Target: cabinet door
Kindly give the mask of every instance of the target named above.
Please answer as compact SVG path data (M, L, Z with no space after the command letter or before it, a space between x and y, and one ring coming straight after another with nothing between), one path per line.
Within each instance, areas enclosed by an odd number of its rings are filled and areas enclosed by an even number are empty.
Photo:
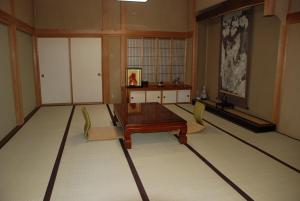
M146 102L156 102L161 103L161 91L146 91Z
M73 102L77 103L90 102L102 102L102 75L101 50L101 38L71 38L71 51L72 73L73 95Z
M38 38L38 46L39 62L41 86L41 95L43 104L56 103L71 103L71 89L70 72L69 49L69 44L67 38Z
M178 90L177 98L177 102L180 103L180 102L183 103L190 102L190 90Z
M163 94L162 103L176 103L176 101L177 91L175 90L167 90L162 92Z
M145 91L131 91L130 94L130 103L144 103L145 101Z

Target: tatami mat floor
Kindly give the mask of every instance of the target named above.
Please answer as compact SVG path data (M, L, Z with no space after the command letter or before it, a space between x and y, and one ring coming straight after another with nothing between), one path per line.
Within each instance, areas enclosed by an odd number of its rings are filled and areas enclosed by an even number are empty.
M177 138L169 133L133 134L133 148L128 152L138 175L134 174L119 140L99 141L87 142L83 136L83 120L79 106L76 106L71 122L66 141L58 168L56 176L51 175L53 168L71 111L71 106L61 106L59 107L42 107L25 125L0 151L0 201L39 201L43 200L64 201L121 201L150 200L156 201L205 200L259 200L263 201L274 200L300 200L300 173L282 164L265 154L242 142L206 122L206 129L200 133L188 135L188 146L179 144ZM300 142L273 132L260 134L256 134L209 113L205 113L204 118L221 128L273 155L296 168L300 168ZM106 105L88 105L88 109L94 126L113 126ZM171 110L186 119L194 118L191 114L175 105L165 105ZM47 198L44 197L51 176L54 186ZM186 104L179 106L192 112L192 105ZM139 195L142 187L147 194L143 196ZM137 176L142 183L136 185Z
M273 155L277 157L287 163L300 170L300 141L295 140L283 135L276 132L267 132L262 134L258 133L253 133L253 132L224 119L213 114L205 111L204 113L204 117L207 121L211 122L221 128L242 139L252 144ZM193 111L193 105L189 104L180 104L179 106L184 108L191 112Z
M49 181L49 180L57 154L66 126L71 110L71 106L62 106L58 107L42 107L4 147L0 151L0 201L42 201Z

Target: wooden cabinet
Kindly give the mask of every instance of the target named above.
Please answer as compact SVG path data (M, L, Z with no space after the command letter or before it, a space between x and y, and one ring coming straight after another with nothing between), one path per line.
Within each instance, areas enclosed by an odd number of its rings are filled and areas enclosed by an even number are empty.
M162 97L163 95L162 102L163 103L176 103L177 90L166 90L162 91Z
M187 85L168 85L161 87L154 85L150 85L146 87L136 88L131 88L123 87L122 89L123 97L123 101L125 102L134 103L155 102L166 104L173 103L185 103L190 102L190 100L191 86Z
M190 102L190 90L178 90L177 93L177 102L179 103L183 103Z
M161 91L146 91L146 102L156 102L161 103Z
M129 102L132 103L144 103L145 101L145 91L130 91L130 98Z

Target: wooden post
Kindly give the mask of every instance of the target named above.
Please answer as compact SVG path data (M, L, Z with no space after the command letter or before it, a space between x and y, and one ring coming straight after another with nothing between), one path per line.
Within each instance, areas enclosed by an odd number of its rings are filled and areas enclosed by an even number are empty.
M197 52L198 36L198 32L196 18L196 4L195 0L193 0L193 28L192 49L192 87L191 98L195 98L196 94L197 86Z
M37 40L36 36L33 36L33 54L34 72L34 77L35 89L36 101L36 105L37 107L41 106L41 92L40 75L39 64L38 55L37 44Z
M103 60L102 65L102 71L103 77L102 75L103 81L103 102L107 104L108 103L110 103L111 99L110 100L109 82L110 78L109 77L109 38L107 37L102 37L102 56Z
M276 0L265 0L264 3L264 16L270 16L275 14L275 5L276 1L275 3Z
M10 44L11 60L12 72L13 88L15 101L16 119L17 125L20 125L24 123L24 114L23 110L22 93L21 85L20 70L18 62L17 51L17 46L16 25L12 24L9 28Z

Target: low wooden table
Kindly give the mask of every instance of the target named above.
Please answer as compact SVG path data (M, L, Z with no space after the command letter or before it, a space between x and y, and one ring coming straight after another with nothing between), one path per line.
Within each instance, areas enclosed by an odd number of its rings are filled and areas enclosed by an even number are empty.
M130 150L132 143L131 138L131 134L136 133L164 132L169 131L180 130L179 135L179 141L182 145L187 143L187 139L186 135L187 129L186 121L163 106L158 103L137 103L133 104L127 103L122 104L114 104L114 113L116 117L121 124L124 130L124 135L125 147Z

